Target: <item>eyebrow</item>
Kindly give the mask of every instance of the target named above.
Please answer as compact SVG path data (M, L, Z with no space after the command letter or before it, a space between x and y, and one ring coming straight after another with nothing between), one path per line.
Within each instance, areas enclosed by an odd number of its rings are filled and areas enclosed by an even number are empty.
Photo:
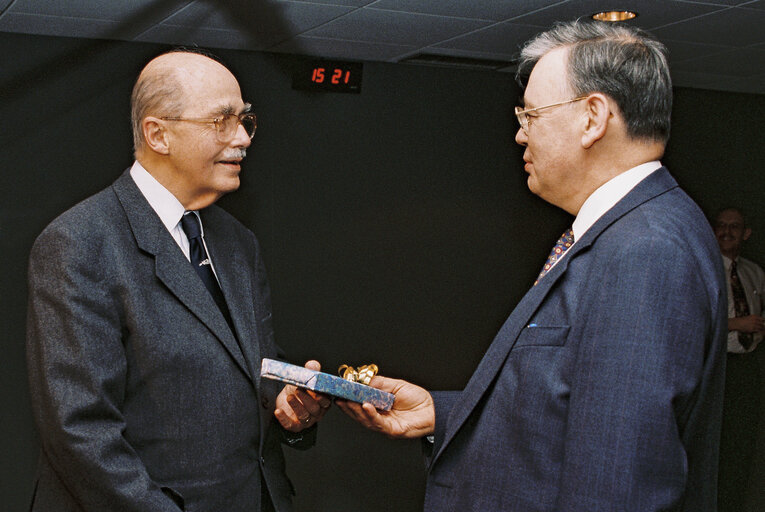
M229 115L237 113L235 108L231 105L226 105L217 110L214 114L221 115ZM240 113L248 113L251 111L252 105L246 102L243 109Z

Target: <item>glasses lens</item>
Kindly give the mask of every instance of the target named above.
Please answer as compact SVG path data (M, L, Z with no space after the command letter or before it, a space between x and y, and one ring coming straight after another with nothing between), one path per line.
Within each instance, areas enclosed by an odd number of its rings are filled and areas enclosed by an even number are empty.
M256 128L256 118L254 114L246 114L238 115L230 114L223 117L222 120L217 123L217 132L218 138L221 142L226 143L234 139L240 123L244 128L248 136L252 138Z
M527 122L526 114L521 112L523 109L519 107L515 107L515 113L517 120L522 128L525 130L527 129Z
M239 119L246 132L251 139L253 137L257 127L256 117L255 114L242 114Z

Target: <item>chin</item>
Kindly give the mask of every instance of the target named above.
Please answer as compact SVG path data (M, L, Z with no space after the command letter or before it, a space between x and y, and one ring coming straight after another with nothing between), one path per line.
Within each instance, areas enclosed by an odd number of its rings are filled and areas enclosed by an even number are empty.
M227 179L223 182L219 188L219 191L223 194L229 193L237 190L240 186L240 180L238 175Z

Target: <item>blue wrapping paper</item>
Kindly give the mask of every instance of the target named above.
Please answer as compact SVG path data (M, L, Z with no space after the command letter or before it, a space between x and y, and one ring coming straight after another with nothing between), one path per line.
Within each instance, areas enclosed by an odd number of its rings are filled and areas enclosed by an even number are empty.
M362 384L346 380L340 377L275 360L263 358L261 369L261 377L279 381L344 399L360 403L370 403L378 409L387 411L391 409L395 396L390 393Z

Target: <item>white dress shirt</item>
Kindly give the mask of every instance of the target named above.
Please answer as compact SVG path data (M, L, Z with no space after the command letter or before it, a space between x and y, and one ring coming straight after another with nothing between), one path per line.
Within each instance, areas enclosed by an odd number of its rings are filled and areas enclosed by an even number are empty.
M186 211L183 206L174 195L155 179L139 162L135 161L130 171L130 175L139 189L183 252L186 257L190 262L190 252L188 239L182 228L180 221ZM197 211L190 212L198 216L203 243L209 259L209 254L204 237L204 227ZM213 272L217 280L217 274L210 258Z
M660 161L651 161L632 168L616 176L599 187L586 199L573 222L572 229L574 236L574 245L586 232L601 217L632 190L639 183L662 166ZM554 266L568 254L568 250L552 265Z
M755 263L739 256L736 260L739 280L744 290L750 315L762 315L763 311L762 295L765 290L765 271ZM747 351L738 341L739 331L729 331L727 342L727 351L734 353L745 353L753 351L763 338L763 333L754 333L752 338L753 342ZM728 298L728 318L736 317L730 278L731 259L723 255L726 278Z

